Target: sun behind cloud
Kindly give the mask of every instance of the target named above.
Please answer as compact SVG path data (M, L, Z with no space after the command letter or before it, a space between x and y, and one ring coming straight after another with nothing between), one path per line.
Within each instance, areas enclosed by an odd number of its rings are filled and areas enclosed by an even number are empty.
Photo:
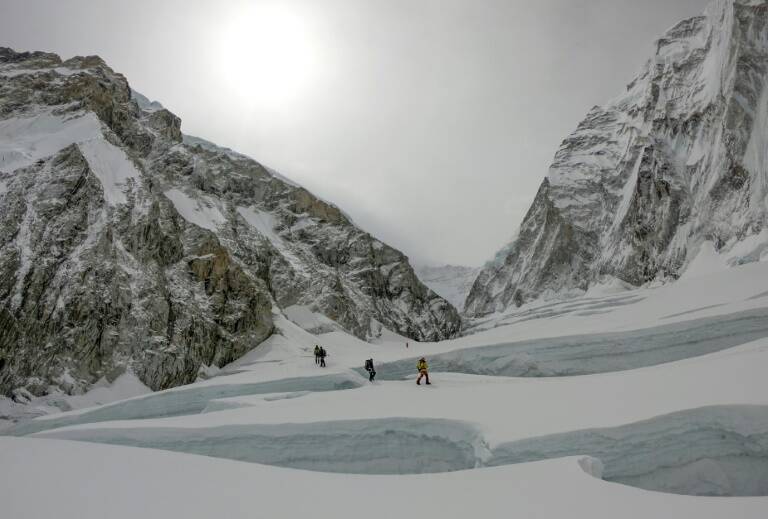
M319 49L312 25L305 14L293 7L276 3L246 5L232 10L229 18L220 29L214 42L215 48L214 58L220 75L231 95L236 96L248 106L262 110L278 110L297 101L313 84L319 69Z

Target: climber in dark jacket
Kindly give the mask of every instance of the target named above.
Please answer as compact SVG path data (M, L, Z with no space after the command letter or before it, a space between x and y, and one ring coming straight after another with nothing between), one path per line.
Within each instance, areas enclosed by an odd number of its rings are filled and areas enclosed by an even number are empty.
M325 359L327 355L327 353L325 349L321 346L320 345L320 350L319 354L320 358L320 367L326 367L326 364Z
M365 361L365 370L369 372L369 381L373 383L376 373L372 359L369 359Z

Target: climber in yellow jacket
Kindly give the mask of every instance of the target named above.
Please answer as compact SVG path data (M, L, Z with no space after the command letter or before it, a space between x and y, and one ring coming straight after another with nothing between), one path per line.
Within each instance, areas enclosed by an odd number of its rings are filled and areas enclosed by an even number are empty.
M419 359L417 365L417 369L419 374L416 382L418 386L423 376L426 378L426 385L430 385L429 377L428 372L428 366L426 361L424 357Z

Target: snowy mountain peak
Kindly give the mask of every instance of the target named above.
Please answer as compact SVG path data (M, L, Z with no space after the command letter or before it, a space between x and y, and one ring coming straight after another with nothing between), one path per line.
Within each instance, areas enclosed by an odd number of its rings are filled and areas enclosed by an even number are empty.
M614 279L637 286L652 282L677 279L710 242L724 266L759 260L768 252L768 232L766 228L768 177L768 2L717 0L701 15L674 25L657 43L655 54L623 94L602 107L592 109L556 153L552 166L521 226L519 236L480 272L466 301L466 310L471 316L492 313L539 298L582 294L592 286Z

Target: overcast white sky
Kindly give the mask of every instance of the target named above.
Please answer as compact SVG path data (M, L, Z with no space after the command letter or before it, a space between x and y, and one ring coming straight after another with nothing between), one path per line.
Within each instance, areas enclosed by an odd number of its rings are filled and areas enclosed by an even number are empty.
M170 1L0 0L0 46L57 52L66 58L79 54L99 54L137 90L162 103L182 118L182 130L243 152L272 167L343 208L362 227L404 251L415 263L480 265L506 242L524 216L561 140L574 129L590 107L617 96L651 54L653 41L679 20L702 13L708 0L337 0Z

